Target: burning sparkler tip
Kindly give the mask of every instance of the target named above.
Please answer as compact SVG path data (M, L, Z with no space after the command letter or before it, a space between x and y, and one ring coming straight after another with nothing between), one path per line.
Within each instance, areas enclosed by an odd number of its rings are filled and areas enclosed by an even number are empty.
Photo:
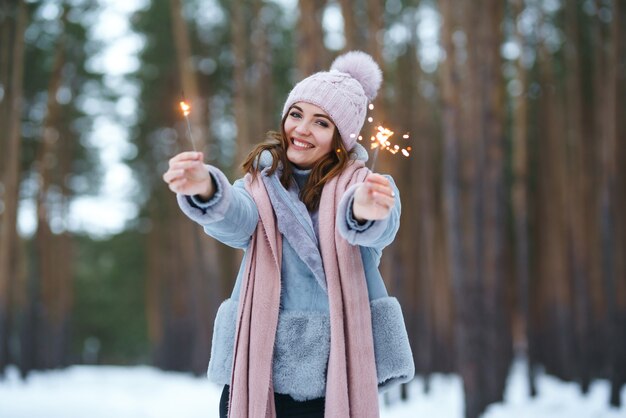
M191 108L184 100L182 101L180 101L180 107L185 117L189 115Z
M181 90L181 99L183 99L179 102L180 108L185 118L187 124L187 128L188 136L192 144L194 151L196 151L196 147L193 138L191 130L191 128L188 116L189 115L191 110L191 106L185 101L184 96L184 94Z

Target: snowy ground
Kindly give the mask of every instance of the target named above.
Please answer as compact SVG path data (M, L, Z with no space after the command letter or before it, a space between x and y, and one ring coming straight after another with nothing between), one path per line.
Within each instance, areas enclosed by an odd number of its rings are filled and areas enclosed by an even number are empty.
M0 418L172 418L198 418L217 417L218 402L221 389L202 378L195 378L185 374L164 372L148 367L74 366L65 370L32 374L26 381L22 381L13 367L8 369L4 381L0 381ZM504 403L491 405L484 418L516 418L520 417L539 418L557 417L578 418L626 418L626 407L616 409L608 407L609 386L606 381L595 381L588 396L581 396L576 385L562 382L549 376L541 375L538 381L539 396L533 400L529 398L525 387L524 364L519 361L513 368L506 391ZM427 396L422 393L422 380L416 379L410 387L412 402L404 403L394 399L398 394L390 394L391 406L384 406L385 402L381 397L381 418L461 418L463 402L460 379L455 376L435 375L431 382L431 391ZM622 400L626 403L626 386L622 391Z

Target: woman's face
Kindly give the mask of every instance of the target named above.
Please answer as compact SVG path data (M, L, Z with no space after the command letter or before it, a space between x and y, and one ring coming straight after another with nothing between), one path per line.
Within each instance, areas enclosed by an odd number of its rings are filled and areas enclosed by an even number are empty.
M284 123L284 130L288 142L287 153L287 158L291 163L300 168L307 169L312 168L316 162L331 152L333 135L336 128L327 113L315 105L304 102L299 102L291 106Z

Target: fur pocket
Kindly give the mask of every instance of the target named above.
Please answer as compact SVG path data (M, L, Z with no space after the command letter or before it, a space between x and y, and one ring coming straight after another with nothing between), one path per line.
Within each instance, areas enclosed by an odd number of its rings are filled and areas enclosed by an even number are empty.
M214 326L210 359L207 374L210 381L220 384L230 384L232 365L234 341L236 329L236 322L238 302L229 298L224 301L220 306L216 315Z
M413 357L400 305L395 297L383 297L370 302L372 318L372 326L379 391L383 391L393 385L410 381L414 376L415 371Z

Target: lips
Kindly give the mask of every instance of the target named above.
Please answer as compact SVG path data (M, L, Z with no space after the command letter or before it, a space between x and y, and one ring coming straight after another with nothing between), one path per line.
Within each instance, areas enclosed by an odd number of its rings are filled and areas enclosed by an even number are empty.
M311 144L305 141L299 140L300 139L291 138L291 142L295 149L304 150L310 149L315 147Z

